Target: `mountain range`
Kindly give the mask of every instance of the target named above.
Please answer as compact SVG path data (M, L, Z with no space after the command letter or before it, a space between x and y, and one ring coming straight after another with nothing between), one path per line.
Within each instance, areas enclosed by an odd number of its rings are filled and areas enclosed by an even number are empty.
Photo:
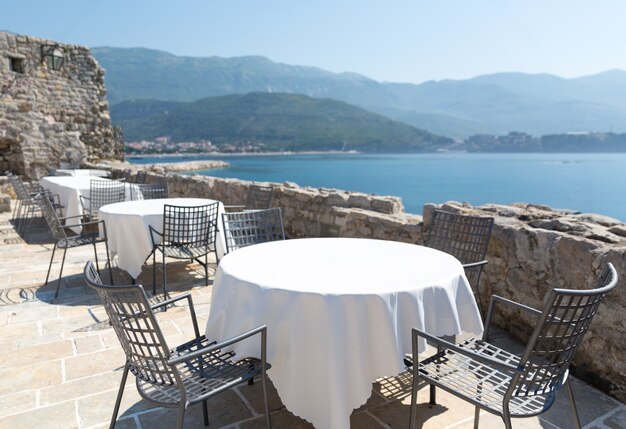
M460 80L431 81L420 84L379 82L355 73L333 73L318 68L283 64L258 56L228 58L212 57L181 57L166 52L141 48L121 48L101 47L92 49L92 53L107 71L105 78L111 105L127 100L150 99L173 101L193 101L206 97L256 92L301 94L315 98L328 98L348 103L430 132L457 138L483 133L505 134L511 131L519 131L538 135L579 131L626 132L626 72L619 70L608 71L597 75L568 79L546 74L501 73Z
M329 151L356 150L364 152L412 152L433 151L453 144L453 140L426 132L336 100L313 98L297 94L249 93L205 98L191 102L181 102L150 100L123 101L111 107L112 122L123 127L125 137L127 141L150 140L154 141L157 137L166 136L173 142L196 142L209 140L223 151L229 146L246 146L247 150L270 151Z

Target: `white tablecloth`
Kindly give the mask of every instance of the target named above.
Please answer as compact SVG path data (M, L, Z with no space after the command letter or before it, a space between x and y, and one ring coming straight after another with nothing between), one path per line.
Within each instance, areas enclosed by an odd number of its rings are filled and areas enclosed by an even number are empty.
M63 207L62 211L63 216L77 216L83 214L83 208L80 200L80 196L89 197L91 180L108 180L101 177L79 175L81 176L51 176L43 177L40 181L40 185L44 188L49 190L54 194L59 194L60 203ZM70 223L78 223L82 219L71 219ZM81 228L72 228L76 233L80 233Z
M220 263L213 286L211 308L206 333L208 339L223 340L262 324L268 325L268 361L273 365L268 373L287 409L310 422L317 428L348 428L351 411L365 403L371 393L372 381L380 377L396 375L404 369L403 355L411 352L411 328L421 328L437 336L456 335L465 332L480 334L483 329L480 315L462 267L458 260L443 252L411 244L369 239L320 238L271 242L243 248L226 255ZM260 356L258 338L236 345L235 351L241 356Z
M56 175L63 176L82 176L103 177L110 177L111 173L107 170L93 169L55 169Z
M150 254L153 248L149 227L151 226L158 231L162 231L164 204L183 206L197 206L209 204L216 201L208 199L184 198L168 198L161 199L129 201L107 205L100 208L99 217L105 221L107 232L109 250L113 256L117 256L118 267L129 273L134 279L140 275L143 263ZM217 257L221 258L224 254L224 238L220 227L221 215L224 211L222 203L219 203L218 212L218 232L216 240Z

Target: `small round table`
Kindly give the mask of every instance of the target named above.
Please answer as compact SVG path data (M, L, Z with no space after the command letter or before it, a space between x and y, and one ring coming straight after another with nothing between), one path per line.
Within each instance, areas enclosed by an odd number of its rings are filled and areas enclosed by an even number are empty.
M483 329L481 318L461 263L449 254L421 246L391 241L342 238L320 238L270 242L239 249L225 256L220 262L213 287L210 313L206 333L209 339L224 340L259 325L267 324L267 357L272 366L268 373L286 407L318 428L349 428L351 411L365 403L372 390L372 381L380 377L397 375L404 369L403 355L411 352L411 328L421 328L436 336L455 335L465 332L480 334ZM234 349L241 356L260 356L256 342L245 342Z

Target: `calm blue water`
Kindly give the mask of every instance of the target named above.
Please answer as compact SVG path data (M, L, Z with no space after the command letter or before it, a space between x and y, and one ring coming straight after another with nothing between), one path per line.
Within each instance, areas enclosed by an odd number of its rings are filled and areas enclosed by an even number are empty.
M288 181L304 186L333 188L402 197L407 212L421 214L423 204L427 202L441 203L449 200L464 201L473 204L527 202L602 214L626 221L626 154L484 154L448 153L444 154L410 154L394 155L337 154L303 155L193 157L147 157L129 160L134 163L170 162L198 159L223 159L231 164L230 168L201 172L207 175L259 181L283 182Z

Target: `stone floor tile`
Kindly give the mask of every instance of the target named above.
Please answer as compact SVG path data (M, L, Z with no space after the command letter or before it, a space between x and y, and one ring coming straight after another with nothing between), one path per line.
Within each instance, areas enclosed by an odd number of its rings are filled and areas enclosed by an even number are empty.
M594 388L572 377L571 381L574 392L574 396L578 407L580 419L583 426L612 411L618 408L620 404L613 399L603 394ZM563 388L557 394L557 398L551 409L541 415L542 419L559 426L568 427L571 425L571 417L572 410L567 393ZM584 409L580 408L584 403Z
M513 429L565 429L573 427L570 422L566 422L563 426L555 426L548 422L543 421L538 417L532 417L528 418L516 418L512 419L512 425ZM497 429L504 428L504 423L500 417L490 413L485 412L481 412L479 420L481 429ZM473 412L470 418L470 416L460 424L454 426L454 429L473 429Z
M418 404L417 415L418 427L426 429L432 428L437 429L456 423L474 414L474 408L471 404L456 398L451 395L442 394L438 394L437 399L437 405L432 406L428 404L429 396L429 388L426 386L419 390L417 402ZM397 399L387 403L367 409L367 412L372 415L392 428L404 428L408 427L410 411L410 395L406 395L403 399Z
M27 392L21 392L4 396L0 396L0 417L4 417L8 415L15 414L35 408L36 404L36 391L32 390Z
M76 349L78 355L95 352L104 349L104 345L99 335L90 335L92 336L80 337L74 338Z
M273 428L278 429L314 429L314 426L308 422L294 415L284 408L278 411L271 412L271 419ZM240 424L240 429L264 429L266 428L264 415L245 421ZM375 426L369 429L377 429Z
M96 394L118 388L121 378L122 370L114 372L110 372L102 374L70 381L40 389L39 393L40 397L39 401L41 406L45 406L74 399Z
M81 427L87 427L106 422L110 422L118 391L117 387L112 390L76 400ZM153 405L140 398L131 375L127 382L127 386L124 392L118 416L118 420L124 420L138 412L154 408ZM159 425L155 425L154 428L162 427L165 428L174 426Z
M118 419L115 425L115 429L144 429L136 425L134 417L128 417L130 418ZM90 427L90 429L108 429L110 425L110 421L102 424Z
M61 383L62 381L62 369L61 360L50 361L34 364L27 368L18 368L0 369L0 396L44 387Z
M26 308L23 306L16 306L14 313L11 319L11 324L16 324L25 322L40 321L50 319L57 319L59 316L58 311L59 313L58 307L50 305L38 306L34 308Z
M211 398L208 402L208 410L210 427L214 428L218 428L232 424L242 420L248 419L253 416L235 393L231 391L226 391ZM174 427L178 413L177 409L165 409L161 408L151 412L139 415L139 419L143 428L161 427L165 428ZM185 428L199 428L203 427L202 407L200 403L189 408L185 416ZM275 426L278 428L282 427L286 428L292 426Z
M603 424L607 427L611 429L622 429L626 428L626 406L621 405L619 410L614 413L603 419Z
M71 340L62 340L53 342L30 346L20 347L16 350L6 351L0 351L0 368L6 369L13 368L29 367L34 364L41 362L56 360L67 357L73 356L73 346Z
M38 324L35 322L29 322L27 323L15 324L11 324L1 327L0 328L0 341L7 342L13 340L19 340L23 338L29 338L36 337L40 336Z
M237 387L238 392L243 396L250 406L254 409L257 414L264 414L264 406L262 386L261 380L257 377L253 385L242 384ZM283 408L284 406L272 382L268 379L267 383L268 401L270 411L274 411Z
M0 428L15 429L73 429L79 427L76 417L76 410L74 401L67 402L48 407L36 409L2 418L0 418Z
M68 381L79 378L91 376L112 371L124 365L125 361L125 357L121 348L114 348L94 353L82 355L71 358L65 359L65 374Z
M88 335L88 331L84 330L88 327L97 323L92 317L87 314L86 315L82 315L44 321L42 323L42 332L44 336L62 333L65 338L71 338L77 336L81 336Z

